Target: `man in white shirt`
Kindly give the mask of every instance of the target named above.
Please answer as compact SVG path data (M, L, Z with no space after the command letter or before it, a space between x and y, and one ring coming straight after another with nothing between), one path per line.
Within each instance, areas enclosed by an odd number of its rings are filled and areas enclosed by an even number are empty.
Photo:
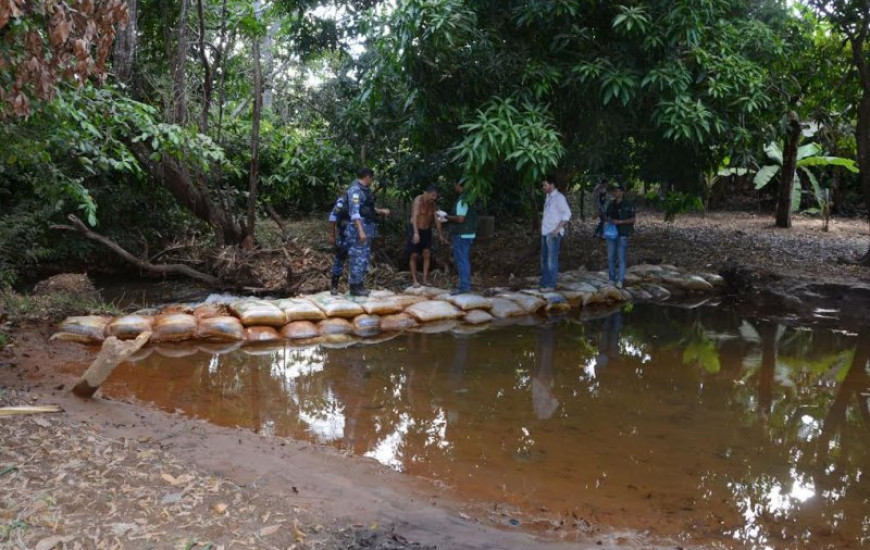
M558 273L560 243L565 231L565 227L570 220L572 215L570 208L564 195L557 190L554 176L548 174L541 184L546 196L541 225L541 268L540 291L552 291L556 288Z

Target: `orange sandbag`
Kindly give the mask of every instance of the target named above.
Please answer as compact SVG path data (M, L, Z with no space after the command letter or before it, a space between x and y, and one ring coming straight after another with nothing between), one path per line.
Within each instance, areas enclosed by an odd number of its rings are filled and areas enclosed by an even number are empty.
M280 329L281 336L287 339L303 339L314 338L320 335L320 332L316 324L309 321L295 321L290 323L289 323Z
M352 322L354 333L368 335L376 333L380 331L381 318L377 315L362 314L354 318Z
M106 337L113 336L122 340L134 339L143 332L151 330L152 321L152 317L135 314L131 314L115 318L107 325L104 333Z
M167 342L185 340L196 337L197 323L196 319L192 314L180 313L172 313L170 314L162 314L155 317L152 324L152 334L151 341L156 342Z
M348 320L341 318L332 318L330 319L326 319L320 322L318 326L321 334L323 335L346 334L353 332L353 325Z
M231 314L228 307L224 304L209 303L207 304L201 304L196 307L193 312L194 315L198 320L208 318L214 317L227 316Z
M398 314L382 316L380 326L382 331L400 331L420 325L415 318L405 313L398 313Z
M244 328L239 320L233 316L226 315L220 316L199 319L196 334L197 338L224 341L239 341L245 339L245 335Z
M58 327L58 332L51 336L51 340L57 339L82 343L99 343L103 341L106 327L112 320L112 317L104 316L73 316L65 319Z
M283 340L282 337L274 327L266 326L255 326L245 328L245 339L247 343L270 342L274 342Z

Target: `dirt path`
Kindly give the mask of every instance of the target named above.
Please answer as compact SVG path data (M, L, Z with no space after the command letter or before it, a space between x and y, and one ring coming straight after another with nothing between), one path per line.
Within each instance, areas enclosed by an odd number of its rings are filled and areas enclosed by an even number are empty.
M331 449L297 441L262 436L155 411L142 405L101 399L82 401L67 393L73 380L56 374L62 364L67 372L83 372L97 351L70 343L47 341L52 328L43 324L17 327L13 331L15 345L0 351L0 405L57 403L66 411L60 415L0 417L0 548L346 548L396 549L436 547L448 549L605 548L647 548L704 547L646 540L642 533L606 533L597 526L565 525L552 530L556 540L541 540L525 533L493 529L464 514L443 488L400 475L370 460L346 456ZM839 259L864 252L870 239L864 221L837 221L826 234L817 220L797 219L793 231L772 229L770 218L731 213L682 218L672 225L646 217L630 244L629 263L655 261L711 271L738 264L755 278L773 285L784 280L835 282L860 286L870 281L869 269L843 263ZM475 244L478 285L503 284L537 273L536 235L514 233ZM603 243L591 237L592 222L577 222L563 248L563 267L601 269L606 263Z

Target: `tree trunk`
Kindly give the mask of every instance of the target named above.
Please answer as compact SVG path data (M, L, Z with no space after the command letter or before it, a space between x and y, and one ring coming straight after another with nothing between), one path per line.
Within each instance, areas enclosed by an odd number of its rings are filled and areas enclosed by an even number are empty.
M243 236L241 230L229 214L212 200L204 186L196 184L186 167L171 159L165 159L157 162L150 159L151 150L141 143L128 143L129 148L138 161L149 174L172 194L179 203L199 218L209 223L212 227L219 243L236 244L240 243Z
M776 208L776 227L791 228L792 195L796 168L798 147L800 143L801 135L800 123L796 112L792 111L788 113L788 131L783 150L783 159Z
M868 223L870 223L870 68L864 55L864 46L867 33L868 21L865 21L863 31L857 37L853 37L852 42L853 57L861 80L862 96L858 107L856 131L857 151L857 159L859 170L859 177L864 194L865 206L868 214ZM859 261L865 265L870 265L870 248Z
M173 102L170 122L176 124L183 125L186 121L186 65L187 55L188 33L187 25L189 0L181 0L180 11L177 24L176 46L173 70Z
M113 59L113 71L117 80L130 88L132 81L133 67L137 45L137 4L138 0L127 0L128 12L128 20L126 26L121 29L117 32L114 44Z
M208 126L208 120L212 98L212 93L213 81L212 72L205 49L205 27L203 1L197 0L198 21L198 40L200 59L201 64L203 68L203 93L202 106L199 119L199 130L201 134L206 134Z
M251 159L247 219L244 241L249 247L253 245L253 240L256 218L256 204L258 196L259 161L259 135L262 106L262 92L263 94L260 48L260 41L255 37L252 42L254 81L253 116L251 134Z

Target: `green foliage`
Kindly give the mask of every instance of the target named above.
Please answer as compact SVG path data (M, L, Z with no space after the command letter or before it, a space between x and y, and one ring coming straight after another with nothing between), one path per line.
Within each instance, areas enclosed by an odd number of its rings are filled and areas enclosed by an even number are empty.
M474 198L488 197L492 193L494 171L502 163L508 163L520 176L521 182L534 184L542 179L548 171L554 168L564 152L559 135L547 111L539 105L524 103L518 108L511 99L496 98L483 110L478 111L476 121L460 126L466 135L454 148L456 160L462 163L469 183L469 193Z
M658 190L653 190L647 193L645 199L652 205L660 209L664 212L664 219L669 222L673 222L677 215L693 211L704 211L704 206L702 198L696 194L692 193L687 193L671 189L662 197Z

